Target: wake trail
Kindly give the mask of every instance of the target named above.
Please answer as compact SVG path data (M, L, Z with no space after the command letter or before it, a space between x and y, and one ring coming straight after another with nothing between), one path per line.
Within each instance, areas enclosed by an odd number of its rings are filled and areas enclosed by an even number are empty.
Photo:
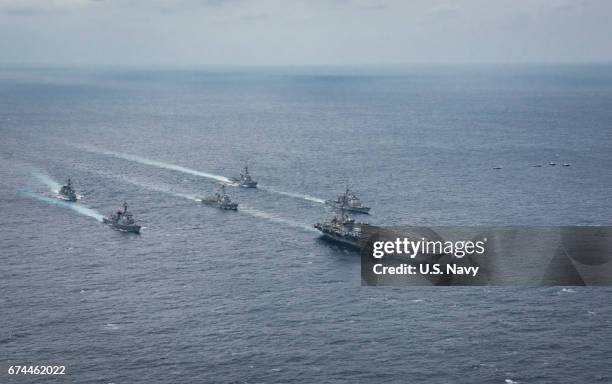
M238 208L238 212L247 214L257 218L261 218L275 223L293 227L299 229L304 230L310 232L317 232L314 228L307 225L296 222L271 214L267 212L256 209L242 203L240 203Z
M272 187L259 185L258 188L269 192L278 194L295 198L299 199L303 199L309 201L318 203L323 204L325 203L325 200L305 194L301 194L283 191L278 190Z
M117 175L110 173L102 171L92 171L102 177L114 179L129 184L139 187L147 189L151 191L163 193L176 197L190 200L195 201L199 201L199 197L195 195L191 194L176 192L167 187L162 186L157 184L148 183L134 180L124 176Z
M52 192L57 193L58 193L61 187L60 184L47 175L42 172L38 171L33 171L32 173L34 177L44 184L48 186Z
M35 199L45 202L49 204L63 207L68 208L72 210L85 216L91 217L100 222L102 222L103 217L104 216L97 211L79 203L75 202L71 202L71 203L35 193L30 191L22 190L21 192L26 195Z
M101 149L89 146L78 146L78 147L87 151L101 154L139 163L145 165L147 165L159 168L171 170L184 173L202 177L231 184L231 180L226 177L189 168L178 165L167 163L134 155Z
M134 155L111 151L94 147L87 145L73 145L79 148L91 152L101 154L139 163L145 165L171 170L214 180L226 183L235 187L235 183L227 177L197 170L173 164L158 161ZM259 185L259 189L272 193L278 194L298 199L302 199L307 201L324 204L325 200L306 194L302 194L278 190L272 187Z
M126 177L112 174L106 172L96 171L97 174L103 177L115 179L127 183L153 191L162 193L196 202L201 202L201 198L196 195L192 194L174 192L169 188L154 184L136 181ZM309 231L315 231L313 228L303 224L277 216L268 212L262 211L239 202L238 213L245 214L253 217L267 220L274 223Z

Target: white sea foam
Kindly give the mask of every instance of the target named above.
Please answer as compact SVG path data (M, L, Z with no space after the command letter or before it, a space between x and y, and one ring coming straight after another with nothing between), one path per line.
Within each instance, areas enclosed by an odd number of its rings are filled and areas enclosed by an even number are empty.
M125 176L120 176L100 171L95 172L101 176L116 179L130 184L154 191L197 202L202 202L201 198L193 194L181 193L173 191L169 188L161 185L149 183L133 180ZM239 212L258 218L265 219L269 221L309 231L315 231L314 228L307 225L298 223L255 208L250 207L240 202L238 210Z
M239 206L238 211L252 216L257 218L261 218L276 223L292 227L311 232L317 232L314 228L307 225L290 220L282 218L267 212L256 209L242 203L240 203Z
M104 327L109 330L119 330L120 327L116 324L112 323L106 323Z
M59 183L54 180L49 176L39 171L35 171L32 173L34 177L44 184L49 187L52 192L57 193L58 193L61 187Z
M118 175L98 170L94 173L106 178L111 178L123 182L130 184L156 192L168 194L177 197L194 201L199 201L200 199L196 195L178 192L173 191L171 188L163 185L140 181L135 180L123 175Z
M223 182L233 186L237 185L235 182L224 176L201 171L178 165L172 164L150 159L139 156L102 149L87 145L78 145L77 147L87 151L132 161L142 164L175 171L193 175L211 179ZM282 191L272 187L259 185L259 189L273 193L304 200L324 204L325 200L306 194Z
M95 210L76 202L68 202L42 195L29 191L21 191L25 194L31 197L49 204L65 207L70 209L81 214L95 219L101 222L104 216Z
M276 189L268 186L264 186L260 185L259 188L266 191L273 193L280 194L286 196L295 198L299 199L303 199L309 201L318 203L323 204L325 203L325 200L306 194L302 194L290 192L282 191Z
M146 158L139 156L101 149L86 145L78 146L78 147L87 151L102 154L127 160L150 166L171 170L184 173L215 180L223 182L230 183L231 181L227 178L223 176L196 170L178 165L163 162Z

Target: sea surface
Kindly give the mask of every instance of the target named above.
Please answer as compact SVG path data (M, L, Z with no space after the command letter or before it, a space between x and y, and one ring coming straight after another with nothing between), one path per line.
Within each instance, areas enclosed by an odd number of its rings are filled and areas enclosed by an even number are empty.
M373 211L358 219L381 225L612 225L612 65L549 65L545 66L502 66L374 68L140 69L0 68L0 381L1 382L146 383L516 383L579 383L612 381L612 288L462 287L373 288L360 286L360 261L356 252L321 241L311 225L332 215L322 202L351 187ZM262 187L254 191L228 186L228 192L241 204L238 213L202 206L196 198L209 194L246 164ZM143 227L141 236L117 232L99 222L125 201ZM66 365L64 381L46 377L8 378L7 365ZM58 202L53 192L70 176L81 197L77 205Z

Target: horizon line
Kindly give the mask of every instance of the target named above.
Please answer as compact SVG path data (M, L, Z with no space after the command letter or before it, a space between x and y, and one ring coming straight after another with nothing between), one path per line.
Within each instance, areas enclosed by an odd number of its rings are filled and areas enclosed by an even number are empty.
M349 64L341 63L293 64L289 63L281 64L216 64L212 63L188 64L150 64L102 63L98 64L88 63L57 63L27 62L23 63L9 62L0 62L0 69L110 69L143 70L176 70L221 69L255 69L278 68L286 69L293 68L311 69L338 68L367 69L397 69L430 66L434 67L503 66L599 66L612 65L612 60L606 61L493 61L471 62L414 62L392 63L361 63Z

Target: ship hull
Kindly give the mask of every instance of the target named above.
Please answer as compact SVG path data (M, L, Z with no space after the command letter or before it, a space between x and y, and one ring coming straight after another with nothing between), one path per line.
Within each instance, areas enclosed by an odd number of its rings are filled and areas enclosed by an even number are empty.
M360 249L361 247L359 243L359 242L341 237L330 233L320 231L321 235L321 238L327 241L337 243L348 246L355 249Z
M222 205L218 203L215 201L210 201L202 200L202 204L214 207L220 209L224 210L237 211L238 205L239 204L226 205Z
M353 207L349 207L345 208L347 211L356 213L369 214L370 208L368 207L359 207L361 208Z
M231 180L234 184L235 185L244 188L257 188L258 184L258 182L256 181L246 182L242 182L240 179L236 178L231 178Z
M141 226L139 225L124 225L116 223L112 221L107 218L103 218L103 223L108 225L113 228L117 230L138 234L140 233Z
M68 196L59 194L58 196L57 194L57 198L64 201L72 202L76 202L77 200L76 194L75 196Z
M369 214L370 208L371 207L357 207L343 206L332 200L328 200L327 199L326 204L331 206L335 208L336 209L343 209L348 212L358 213L365 214Z

